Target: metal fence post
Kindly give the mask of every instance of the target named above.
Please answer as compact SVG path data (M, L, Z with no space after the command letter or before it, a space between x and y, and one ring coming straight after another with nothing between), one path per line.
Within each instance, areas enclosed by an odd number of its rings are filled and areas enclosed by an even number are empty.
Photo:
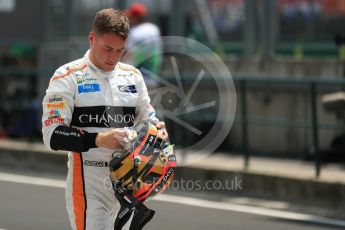
M75 5L74 0L65 0L65 5L67 21L67 24L65 32L66 33L65 35L69 40L74 34L75 36L74 32L76 28L75 22L74 19L76 18L75 15L76 13L74 7Z
M254 54L255 50L257 37L256 29L256 8L257 2L255 1L247 1L245 5L245 20L244 35L243 33L245 45L244 48L244 54L246 58L250 57Z
M244 164L245 170L247 170L249 166L249 162L250 154L249 156L248 131L247 113L247 109L246 90L246 80L241 80L240 83L241 106L241 114L242 120L241 118L242 137L242 150L244 154Z
M316 82L311 82L310 85L310 98L312 117L312 130L313 144L315 159L316 177L320 177L321 167L321 160L319 148L319 127L318 123L317 104L317 98Z

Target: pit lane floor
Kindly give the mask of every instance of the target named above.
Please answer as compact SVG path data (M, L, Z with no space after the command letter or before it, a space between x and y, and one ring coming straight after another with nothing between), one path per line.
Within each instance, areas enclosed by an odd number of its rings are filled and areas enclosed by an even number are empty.
M319 230L344 229L345 225L345 221L335 220L293 212L279 211L271 209L241 205L231 203L217 202L198 198L194 198L178 195L163 194L146 203L149 207L157 211L156 215L150 223L144 229L156 229L173 230L180 229L197 230L202 229L229 230L233 229L250 230L254 229L263 230L277 229L282 230ZM0 171L0 229L12 230L13 229L70 229L67 216L65 209L64 192L64 176L60 175L48 175L40 176L33 172L2 172Z

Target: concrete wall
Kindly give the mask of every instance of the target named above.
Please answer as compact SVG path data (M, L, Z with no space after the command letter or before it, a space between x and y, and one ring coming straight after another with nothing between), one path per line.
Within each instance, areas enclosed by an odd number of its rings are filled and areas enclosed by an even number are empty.
M272 154L279 156L285 156L304 157L312 148L313 144L311 128L306 126L311 123L311 110L309 94L309 89L307 86L262 83L258 84L249 84L247 92L247 100L248 116L255 120L270 119L275 120L274 124L256 124L249 124L249 147L251 151ZM315 60L311 59L302 61L298 61L290 59L278 58L262 65L258 60L244 61L233 59L226 59L225 63L231 71L232 75L236 77L241 76L252 76L259 79L262 77L288 79L342 79L343 67L342 63L333 59ZM321 99L322 95L342 89L338 86L327 88L321 87L318 91L317 100L319 123L341 124L334 115L326 112L322 107ZM241 131L241 127L239 123L235 123L229 136L224 144L225 149L236 149L240 151L242 146ZM198 73L200 70L200 63L196 63L188 59L178 61L180 73L188 73L193 76L191 72ZM335 135L339 134L340 131L329 129L325 130L320 130L319 136L321 149L327 148ZM213 90L208 87L200 87L196 92L198 95L199 100L210 97L210 90ZM241 118L240 109L241 98L239 91L239 86L237 83L237 119ZM173 75L173 71L167 58L165 65L163 76ZM290 120L297 124L294 126L285 126L281 120Z
M312 148L313 141L311 128L306 127L311 124L311 113L308 92L302 88L297 91L291 92L286 91L278 92L266 92L255 89L249 90L247 97L248 105L248 115L253 118L270 119L276 120L275 124L266 124L258 125L259 121L254 124L250 124L248 129L249 135L249 147L251 151L263 153L273 153L278 156L285 156L304 157ZM227 140L230 146L240 150L242 141L241 136L241 128L239 124L235 124ZM320 99L322 92L318 94L318 114L320 123L328 123L339 124L334 115L326 112L322 107ZM321 148L327 148L333 138L340 131L332 130L320 130L319 137ZM280 121L286 119L296 123L296 126L286 126ZM241 117L238 106L237 117ZM238 102L242 99L239 96Z
M296 60L291 58L283 57L275 57L274 60L270 60L264 63L261 63L260 60L253 59L249 60L243 60L232 58L225 59L226 64L234 75L239 74L252 74L256 75L260 74L277 77L299 77L308 78L308 77L325 79L337 77L341 77L343 73L344 69L344 62L342 62L333 58L312 58L300 60Z

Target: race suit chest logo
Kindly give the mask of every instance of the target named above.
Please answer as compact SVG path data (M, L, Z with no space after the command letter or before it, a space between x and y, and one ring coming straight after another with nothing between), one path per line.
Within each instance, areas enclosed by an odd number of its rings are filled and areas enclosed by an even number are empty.
M92 84L92 83L94 84L98 82L98 80L96 78L88 77L87 78L88 74L82 74L84 75L76 74L75 73L77 83L78 85L81 84Z
M79 95L81 93L85 93L96 92L100 91L100 85L95 83L93 84L79 84L78 87L78 91Z
M137 93L137 89L136 89L135 85L119 85L118 87L120 92L129 93Z
M75 107L73 113L72 118L71 125L79 127L110 127L117 128L126 127L130 127L134 125L135 115L135 107L108 106L94 106L90 107Z
M51 110L50 112L49 110L49 115L47 120L44 121L46 127L47 126L48 126L52 124L57 123L63 124L64 123L64 119L62 118L61 117L60 111L58 110Z

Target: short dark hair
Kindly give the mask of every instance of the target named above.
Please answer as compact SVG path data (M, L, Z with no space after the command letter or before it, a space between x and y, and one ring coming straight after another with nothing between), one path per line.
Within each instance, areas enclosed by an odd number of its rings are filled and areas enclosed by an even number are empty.
M126 15L122 11L111 8L107 8L109 9L104 9L96 13L96 15L93 22L92 29L94 33L98 34L113 33L123 38L123 39L127 39L129 30L129 21Z

